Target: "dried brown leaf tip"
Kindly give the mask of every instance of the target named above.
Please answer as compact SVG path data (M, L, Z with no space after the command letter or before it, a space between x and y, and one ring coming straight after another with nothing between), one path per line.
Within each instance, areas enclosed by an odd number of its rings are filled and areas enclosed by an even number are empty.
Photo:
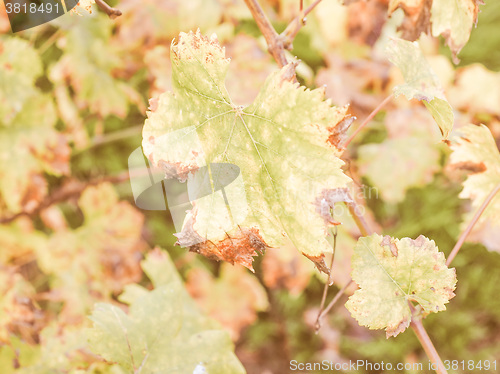
M227 235L225 239L217 242L207 241L201 242L188 247L190 251L198 253L210 259L220 261L220 260L228 262L232 264L239 264L244 266L253 272L254 270L252 265L253 257L258 255L258 252L264 253L267 248L270 248L264 241L257 229L253 228L247 229L243 228L234 236Z
M328 275L330 275L330 268L326 265L325 261L325 257L323 253L319 256L310 256L306 254L303 255L313 262L318 270Z

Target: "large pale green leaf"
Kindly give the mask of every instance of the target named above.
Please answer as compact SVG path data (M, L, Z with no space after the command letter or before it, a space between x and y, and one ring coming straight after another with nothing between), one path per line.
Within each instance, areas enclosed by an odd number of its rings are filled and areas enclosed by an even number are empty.
M446 268L444 255L438 249L433 241L421 236L414 240L408 238L398 239L374 234L368 237L363 237L358 240L352 260L352 278L360 287L348 300L346 307L359 324L374 329L380 329L385 328L387 337L395 336L406 329L411 321L411 311L409 303L418 303L426 313L445 311L445 305L454 295L456 280L455 270Z
M469 39L473 25L476 23L479 10L479 5L484 2L481 0L441 0L437 1L433 1L431 11L432 33L434 37L441 35L444 37L452 52L455 62L459 62L456 56Z
M400 39L392 39L389 44L388 48L389 60L401 70L405 83L394 88L394 93L396 97L402 94L409 100L414 99L423 100L425 105L435 120L445 140L453 127L454 117L452 109L445 97L438 78L425 58L416 42L410 42Z
M233 346L228 333L220 329L216 322L201 314L182 286L174 267L170 260L165 256L161 257L156 253L141 264L149 271L157 282L162 283L171 277L171 281L156 288L152 291L144 291L133 301L127 314L119 307L108 304L97 304L91 318L95 326L87 332L92 350L103 357L108 361L117 363L128 373L152 374L156 373L183 374L197 371L215 374L244 373L245 371L233 352ZM161 266L167 274L167 278L161 276L158 272Z
M489 129L483 125L474 125L470 124L459 129L460 136L455 139L451 146L453 152L450 157L450 163L455 166L471 172L463 183L464 187L459 196L463 198L471 199L473 208L477 209L483 202L496 185L500 184L500 154L494 139ZM500 195L496 195L481 216L480 221L490 218L494 223L500 221Z
M325 101L323 90L307 90L293 82L293 65L289 65L269 76L255 101L249 107L243 108L232 102L223 83L229 63L217 41L195 33L181 34L178 43L171 46L173 92L166 92L153 102L143 132L143 148L146 156L170 175L177 175L180 179L187 180L193 206L178 236L180 244L214 258L243 264L251 269L251 261L255 251L282 244L287 236L308 257L323 264L323 253L332 250L326 239L324 221L316 211L316 201L323 191L345 186L349 179L342 172L337 146L350 122L345 109L332 107L330 101ZM237 165L241 171L236 180L222 189L225 174L210 167L193 178L189 174L211 163L231 163ZM204 179L216 192L196 198L199 187L198 181Z

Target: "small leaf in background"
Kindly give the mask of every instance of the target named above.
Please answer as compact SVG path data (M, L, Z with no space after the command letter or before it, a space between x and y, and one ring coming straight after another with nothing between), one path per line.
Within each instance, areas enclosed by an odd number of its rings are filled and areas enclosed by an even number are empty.
M409 303L418 303L426 313L437 312L445 310L445 304L455 296L454 292L456 281L455 270L446 268L444 254L439 252L434 242L421 235L415 240L408 238L398 239L374 234L367 237L360 238L355 248L352 260L352 278L360 288L351 296L346 304L347 308L360 325L366 326L372 329L380 329L385 328L387 337L395 336L404 331L410 324L412 315Z
M112 185L107 182L99 185L86 188L79 199L78 204L84 216L84 221L82 225L72 230L62 230L51 234L45 244L36 248L37 264L44 273L52 275L50 281L52 291L65 303L61 315L68 319L83 314L92 306L95 299L101 300L121 291L124 285L139 280L141 276L140 264L141 234L144 217L126 201L120 201Z
M269 307L266 291L255 277L244 268L239 266L234 266L224 262L221 266L219 276L215 278L207 271L201 268L194 268L188 272L186 287L191 296L200 306L203 311L216 320L227 330L230 332L232 340L237 341L243 329L254 323L257 319L257 313L264 311Z
M452 56L455 63L459 62L457 55L469 39L472 28L476 23L479 10L479 5L484 3L482 0L441 0L432 2L431 16L432 28L432 35L435 37L442 35L445 39L452 52Z
M49 77L55 85L70 85L74 92L73 99L79 109L86 108L92 113L105 117L113 114L123 119L127 114L131 103L142 105L141 99L135 90L124 82L114 76L114 71L122 67L123 63L118 47L110 45L113 24L109 22L109 18L104 13L98 13L93 17L86 17L79 19L77 23L71 26L62 38L58 40L58 45L63 51L63 56L50 68Z
M422 33L431 34L435 37L443 36L447 45L451 48L453 61L457 64L459 63L457 55L469 39L473 26L476 23L479 10L479 5L484 4L482 0L441 0L437 1L427 0L390 0L388 12L390 16L396 9L401 8L404 12L406 16L398 30L402 31L402 38L407 40L414 41L418 39Z
M439 127L444 140L447 138L453 126L454 118L452 109L445 97L437 76L429 65L416 42L410 42L400 39L392 39L389 44L388 48L389 60L399 68L404 78L405 84L394 87L394 93L396 97L402 94L409 100L414 99L422 101L432 115Z
M309 260L296 251L291 243L278 248L271 248L267 250L262 262L263 281L268 288L273 289L286 289L294 296L299 296L307 287L314 272L314 268Z
M0 53L0 150L0 197L2 201L0 205L0 212L4 209L11 212L17 212L21 210L32 211L47 194L47 184L42 175L43 171L55 175L69 174L69 160L70 150L65 137L54 128L57 118L52 98L48 95L43 93L35 86L35 82L42 73L42 68L40 58L27 42L17 38L12 38L5 41L0 40L0 50L8 50L10 53Z
M457 108L461 109L467 113L472 114L483 114L485 113L500 116L500 72L494 72L487 69L482 64L473 64L457 70L454 86L450 87L448 95L451 103Z
M381 143L362 145L359 149L359 160L361 174L367 177L380 193L382 198L389 203L397 203L404 199L406 191L411 187L422 186L432 181L433 174L439 170L439 153L432 143L430 145L428 140L422 137L405 137L407 138L388 139Z
M430 26L430 15L431 17L430 9L432 4L432 0L390 0L388 12L390 16L396 9L401 8L404 12L406 17L404 19L402 23L397 30L402 32L401 37L406 40L413 41L418 40L422 33L425 33L429 34L431 29Z
M178 243L211 258L242 264L251 269L252 256L270 246L277 247L288 237L300 251L321 266L325 252L331 252L331 246L325 238L325 225L315 208L316 197L324 191L345 186L349 181L340 168L343 162L337 157L340 153L339 146L352 119L346 114L347 108L332 107L330 102L324 100L324 90L309 91L293 82L293 63L269 76L254 103L244 109L233 104L223 84L229 62L217 40L204 37L199 33L180 34L178 43L171 47L174 92L167 92L161 95L145 123L143 134L143 149L146 156L171 174L187 180L188 174L213 163L231 163L239 167L241 175L223 191L216 191L195 201L178 236ZM219 172L207 176L214 185L225 185Z
M375 188L378 194L387 202L392 204L400 202L404 199L407 190L413 187L421 187L431 182L434 174L440 170L439 160L440 153L435 143L435 139L439 138L439 133L430 114L421 105L408 108L391 110L385 116L384 121L388 134L387 139L380 143L362 144L358 149L358 162L360 174L368 179Z
M465 170L468 174L467 178L463 183L463 189L458 197L472 200L472 208L470 213L465 215L464 224L469 222L473 214L479 207L490 193L500 182L500 154L494 139L489 129L483 125L469 125L461 127L458 131L460 135L453 142L451 146L450 167ZM500 195L497 194L489 204L471 233L470 241L479 241L492 250L499 250L498 233L500 229Z
M233 345L227 332L219 329L216 322L201 314L179 281L172 280L171 282L161 285L152 291L145 291L131 303L128 314L118 307L110 304L97 304L90 318L93 322L93 328L88 330L88 338L92 350L110 362L116 363L127 372L135 372L139 369L142 374L165 373L191 373L196 369L205 368L207 372L216 374L237 373L244 373L245 371L233 352ZM165 272L173 272L175 268L169 259L155 253L156 260L149 256L143 264L149 267L150 271L157 273L152 267L168 264L165 268Z
M458 131L461 135L455 139L451 146L452 152L450 159L450 164L457 168L464 169L470 172L467 178L463 183L464 188L458 197L471 199L473 208L477 209L483 202L489 194L500 181L500 154L494 139L489 129L483 125L470 125L462 126ZM490 203L480 219L490 218L494 221L500 221L500 196L497 195Z

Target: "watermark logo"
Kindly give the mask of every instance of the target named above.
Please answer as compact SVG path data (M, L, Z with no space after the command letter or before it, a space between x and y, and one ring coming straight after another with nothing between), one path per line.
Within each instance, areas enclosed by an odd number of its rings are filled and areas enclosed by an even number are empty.
M163 135L158 143L167 144L171 146L170 152L175 153L183 159L192 161L193 153L196 154L196 164L202 166L194 167L188 171L184 168L164 164L160 167L156 167L143 155L143 149L139 147L130 154L128 164L131 186L136 206L144 210L169 210L177 233L182 231L187 222L191 217L187 214L197 205L204 209L205 214L198 218L202 221L196 236L191 237L190 246L204 241L203 237L218 230L230 230L243 222L248 214L248 210L242 174L239 166L229 163L205 163L201 148L201 144L195 131L183 129ZM201 151L192 153L192 147ZM224 211L223 215L218 213Z
M34 27L51 21L63 15L78 5L78 0L4 0L7 14L10 22L11 28L14 33Z

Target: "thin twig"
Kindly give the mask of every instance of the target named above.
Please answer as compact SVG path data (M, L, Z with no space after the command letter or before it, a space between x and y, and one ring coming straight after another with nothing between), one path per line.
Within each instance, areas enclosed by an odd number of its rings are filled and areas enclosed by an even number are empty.
M500 184L495 186L495 187L486 198L475 214L465 230L462 233L460 237L447 259L446 264L448 267L459 251L466 239L477 222L482 214L485 210L491 201L500 189Z
M351 201L347 202L345 202L353 219L358 227L360 231L362 236L368 236L374 233L374 232L370 227L366 221L362 213L360 212L361 206L357 204L353 198L351 196Z
M296 36L300 30L306 23L306 16L323 0L317 0L302 12L302 0L300 8L300 14L292 20L286 28L280 35L282 39L284 45L286 49L291 49L293 41Z
M114 19L122 15L122 12L118 9L111 7L103 0L95 0L95 2L98 6L100 8L112 19Z
M392 99L393 95L392 93L382 101L368 116L363 122L354 132L344 143L341 147L345 149L350 143L357 134L367 125L384 106Z
M93 148L99 146L117 141L119 141L140 135L144 125L136 125L134 126L125 128L121 130L111 132L96 136L91 140L89 145L83 148L72 151L72 157L76 156Z
M268 46L268 50L275 60L280 68L288 64L288 62L286 58L284 45L282 40L280 36L276 31L263 11L257 0L244 0L258 26L267 42Z
M38 49L38 54L41 55L45 53L54 43L58 38L58 37L62 35L62 29L59 29L53 33Z
M320 330L321 325L321 321L324 316L329 313L329 312L333 307L340 299L347 289L353 282L352 279L347 283L340 289L332 300L328 305L319 315L317 319L315 327L316 331Z
M447 374L446 369L439 355L430 338L423 325L421 316L417 314L414 306L409 302L410 307L412 311L412 317L411 326L428 357L431 361L432 364L438 366L432 368L439 374Z
M334 226L332 231L333 239L333 244L332 246L333 250L329 270L327 281L326 281L324 286L322 298L315 326L317 331L320 326L320 317L322 313L326 300L328 289L332 283L332 272L335 254L336 248L338 231L337 226ZM333 218L333 213L332 217Z

